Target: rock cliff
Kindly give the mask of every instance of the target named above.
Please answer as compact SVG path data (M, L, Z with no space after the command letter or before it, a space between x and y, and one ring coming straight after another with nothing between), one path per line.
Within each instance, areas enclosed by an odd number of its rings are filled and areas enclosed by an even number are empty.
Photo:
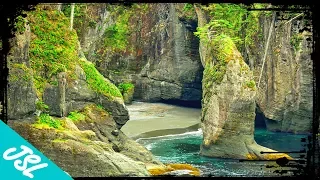
M73 177L86 176L90 177L97 176L150 176L146 166L150 164L162 165L147 149L125 136L120 129L129 119L128 112L124 104L123 98L118 88L98 72L92 63L86 60L82 55L75 31L70 31L68 18L50 6L43 6L39 5L35 11L28 13L27 19L22 19L16 37L12 39L13 47L8 57L10 71L8 97L9 120L8 124L22 136Z
M203 133L203 141L201 145L200 154L205 156L229 158L242 159L276 159L280 157L284 157L291 158L287 155L282 153L264 154L260 153L261 151L268 152L275 152L277 151L258 145L254 139L254 131L256 99L256 85L253 78L253 73L243 59L242 55L238 50L232 39L227 35L218 33L206 42L204 38L200 38L206 48L200 49L202 61L205 66L203 77L203 96L202 103L201 126ZM195 9L197 13L199 21L199 27L204 27L208 22L206 12L199 6L195 5Z
M312 126L313 86L312 81L313 77L312 72L312 61L311 59L312 45L311 21L307 19L306 14L299 16L299 13L283 13L276 16L275 26L272 30L271 37L259 88L258 87L257 103L260 109L263 113L265 117L265 121L269 130L276 131L299 133L306 133L311 132ZM262 61L264 54L268 33L272 20L272 16L261 15L259 18L259 38L250 46L245 47L248 58L249 65L254 72L255 80L258 83L263 62ZM289 21L296 16L299 17Z
M195 103L199 103L201 99L201 81L203 68L200 59L198 51L198 39L192 34L196 29L196 19L195 14L186 15L185 10L183 10L184 4L147 4L134 6L130 8L114 5L109 5L106 7L100 4L99 11L94 11L95 6L88 6L88 11L101 12L95 15L101 17L97 22L96 25L91 27L85 23L77 27L81 34L80 41L88 60L96 64L98 69L104 76L109 78L116 84L123 82L130 82L135 85L134 96L135 99L145 101L154 101L171 100ZM124 47L115 47L111 44L117 42L115 37L108 35L112 29L113 34L123 37ZM115 27L120 27L128 32L122 33L113 29ZM89 17L85 22L91 21ZM123 22L127 23L126 27Z

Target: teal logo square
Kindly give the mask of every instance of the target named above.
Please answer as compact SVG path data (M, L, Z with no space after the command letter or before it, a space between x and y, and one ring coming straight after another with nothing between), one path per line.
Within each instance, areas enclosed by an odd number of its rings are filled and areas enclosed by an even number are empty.
M0 179L5 180L57 180L55 179L64 180L72 180L71 176L61 169L54 163L45 156L16 132L7 125L2 121L0 119Z

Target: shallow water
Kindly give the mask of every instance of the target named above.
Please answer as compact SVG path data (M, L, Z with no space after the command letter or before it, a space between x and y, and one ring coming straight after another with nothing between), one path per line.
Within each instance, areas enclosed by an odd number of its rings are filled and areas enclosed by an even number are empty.
M174 135L169 135L160 137L146 138L141 138L136 141L145 146L149 150L161 161L164 163L187 163L199 168L202 172L203 176L211 175L214 176L278 176L279 174L274 172L274 169L267 169L265 161L260 162L256 161L252 162L247 161L243 162L239 162L238 160L204 157L199 155L200 146L202 139L202 132L200 129L197 131ZM264 146L280 151L298 151L303 149L300 139L306 137L303 135L295 135L283 133L274 133L261 129L256 130L255 137L257 143ZM298 157L302 154L288 154L292 157ZM284 174L288 176L293 174Z
M271 163L264 161L249 161L239 162L238 160L204 157L199 155L200 145L202 141L202 131L196 126L200 121L201 109L179 107L160 103L135 103L128 107L131 120L121 130L130 137L138 137L137 142L143 145L148 149L163 163L187 163L199 168L202 176L279 176L279 173L275 173L274 169L266 168L266 165ZM258 144L279 151L299 151L305 149L300 138L306 138L306 135L296 135L285 133L268 132L264 129L255 129L255 139ZM294 158L299 158L304 153L298 154L288 154ZM190 126L191 124L192 128L185 129ZM285 175L293 175L292 174L283 174Z

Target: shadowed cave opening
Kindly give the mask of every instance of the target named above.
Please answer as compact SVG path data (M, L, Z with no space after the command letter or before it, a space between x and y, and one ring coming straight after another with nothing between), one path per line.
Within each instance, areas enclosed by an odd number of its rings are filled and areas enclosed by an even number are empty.
M197 100L189 101L174 99L169 99L171 100L160 100L159 102L172 105L184 107L197 108L201 109L202 105L201 107L201 100Z
M255 129L267 129L266 123L265 121L265 117L263 113L260 109L258 105L256 107L255 114L256 112L255 121Z

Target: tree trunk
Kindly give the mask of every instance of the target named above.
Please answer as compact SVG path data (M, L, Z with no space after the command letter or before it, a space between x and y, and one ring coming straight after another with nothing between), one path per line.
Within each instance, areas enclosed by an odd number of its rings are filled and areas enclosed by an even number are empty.
M75 3L72 3L71 6L71 13L70 17L71 15L70 20L70 31L72 31L73 27L74 11Z

